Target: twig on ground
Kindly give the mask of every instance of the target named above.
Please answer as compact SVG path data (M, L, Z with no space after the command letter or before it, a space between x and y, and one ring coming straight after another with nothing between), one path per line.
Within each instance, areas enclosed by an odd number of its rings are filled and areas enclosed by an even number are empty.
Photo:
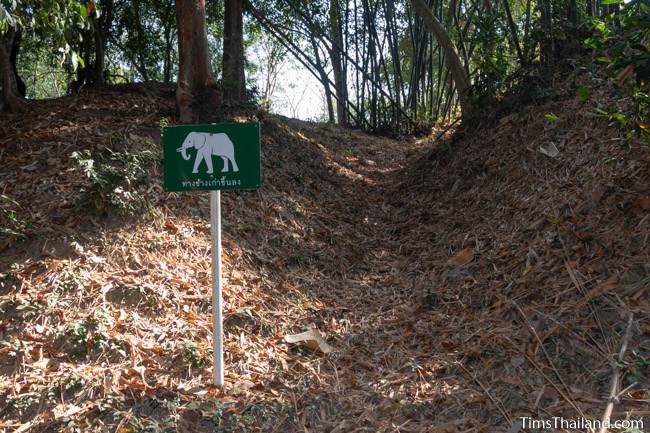
M529 362L542 376L558 393L566 402L570 404L573 408L581 417L586 418L584 413L575 403L572 398L568 395L554 382L548 376L536 362L526 352L522 350L509 338L504 336L505 339L510 343L512 347L519 351Z
M570 278L572 282L578 291L578 292L582 294L585 299L588 299L587 293L576 277L575 270L571 266L569 262L568 255L565 261L565 267ZM592 302L587 302L587 306L588 305L594 319L600 330L602 336L604 337L606 334L600 318L597 313ZM606 346L608 350L610 350L607 338L604 341Z
M516 302L517 301L511 301L516 308L526 324L530 331L537 341L543 353L555 375L561 383L567 393L570 393L570 389L563 379L559 372L548 353L546 349L542 340L533 326L527 318L524 312Z
M607 429L613 409L614 403L618 400L617 395L619 383L619 364L623 362L625 354L631 334L633 319L633 314L630 313L627 324L627 326L620 349L617 361L612 364L612 378L609 397L602 419L599 433L605 433Z
M493 397L489 391L478 378L465 368L462 364L458 363L459 367L478 384L494 405L508 422L508 423L512 425L512 420L505 410L500 402Z

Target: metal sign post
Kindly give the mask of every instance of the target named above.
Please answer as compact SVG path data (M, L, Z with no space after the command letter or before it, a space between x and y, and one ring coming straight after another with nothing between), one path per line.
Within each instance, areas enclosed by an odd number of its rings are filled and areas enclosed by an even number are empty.
M164 186L165 191L191 191L195 190L210 191L210 216L212 251L212 281L214 384L218 386L224 386L223 334L222 265L220 190L255 189L260 188L260 128L258 123L233 123L214 125L186 125L164 128L163 133L164 154L163 158Z
M221 237L221 217L220 190L210 192L211 218L212 258L212 285L213 329L214 380L215 385L219 386L223 386L224 382L223 352L222 288L221 271L222 264L221 259L222 254Z

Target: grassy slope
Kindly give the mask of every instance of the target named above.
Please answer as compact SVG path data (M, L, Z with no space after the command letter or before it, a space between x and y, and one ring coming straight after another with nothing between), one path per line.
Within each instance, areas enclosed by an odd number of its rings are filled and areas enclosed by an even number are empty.
M589 115L595 102L584 105L571 96L528 108L474 131L460 132L435 149L410 141L394 141L327 126L271 117L263 120L263 187L260 191L224 193L226 390L210 388L210 273L207 193L165 194L160 186L159 119L174 115L170 89L135 87L35 104L30 116L2 120L1 192L19 204L5 203L4 224L29 235L29 239L3 238L0 339L0 429L115 431L396 431L504 431L515 417L556 415L601 417L611 373L610 361L620 345L627 314L634 312L634 325L622 377L640 383L614 410L643 410L647 398L649 250L648 183L650 176L647 146L623 144L616 129ZM149 180L128 187L146 197L144 217L121 217L104 208L107 193L79 196L90 185L69 155L84 148L106 156L103 146L130 154L154 153L153 161L144 157ZM337 350L329 356L283 341L283 336L315 326ZM537 149L552 140L561 152L557 159L544 156ZM543 117L553 111L560 119L552 124ZM611 98L604 89L593 100Z

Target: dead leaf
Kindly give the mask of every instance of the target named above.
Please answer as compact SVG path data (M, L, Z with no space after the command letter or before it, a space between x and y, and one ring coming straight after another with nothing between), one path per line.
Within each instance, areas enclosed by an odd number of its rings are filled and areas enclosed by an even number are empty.
M68 406L64 404L58 404L53 410L54 415L55 419L59 419L69 417L78 413L84 410L84 407L73 405Z
M50 361L50 359L48 358L42 358L42 359L31 364L32 367L38 369L46 369Z
M615 79L619 85L622 85L634 72L634 65L630 64L629 65L619 72Z
M599 186L598 186L591 191L590 196L592 202L591 205L594 206L598 204L602 199L606 191L605 187Z
M254 383L248 380L244 379L233 384L231 391L236 395L238 395L247 394L255 385Z
M145 385L147 384L146 382L145 373L146 369L144 366L140 365L139 366L135 366L131 369L134 371L139 374L140 377Z
M302 342L307 347L313 350L317 350L317 349L326 354L331 352L335 349L333 347L326 343L321 334L317 329L312 329L302 333L290 335L285 335L284 340L288 343L295 343Z
M581 240L582 241L588 241L592 239L593 239L594 235L590 232L585 230L579 230L573 232L577 239Z
M592 300L608 292L618 285L619 280L616 275L613 275L603 282L599 284L588 292L583 299L578 302L575 307L577 309L583 306Z
M650 194L641 194L636 200L633 206L642 210L646 210L650 209Z
M554 158L558 156L560 152L556 146L553 142L548 142L548 143L540 145L539 147L539 151L543 154L549 157Z
M175 234L179 232L179 228L170 220L166 220L164 224L164 227L171 233Z
M469 247L462 250L457 253L447 261L447 265L459 267L463 266L471 262L474 258L474 253L473 248Z

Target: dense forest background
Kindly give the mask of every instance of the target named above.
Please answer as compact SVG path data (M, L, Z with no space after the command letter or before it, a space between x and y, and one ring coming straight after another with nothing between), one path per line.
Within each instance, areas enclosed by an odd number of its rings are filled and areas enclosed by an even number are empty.
M250 102L271 110L270 102L280 80L279 73L284 60L290 55L321 83L325 120L368 130L396 133L412 131L423 125L452 120L474 108L484 108L510 94L530 99L546 97L556 74L570 72L587 52L607 73L637 78L637 85L648 78L648 1L636 0L624 4L622 0L446 0L423 1L368 0L286 1L207 1L121 0L79 1L5 1L0 9L1 55L5 108L17 109L21 102L14 95L35 99L50 98L80 91L83 87L138 82L187 82L194 89L196 83L218 82L226 103ZM183 44L188 55L195 48L187 62L201 61L206 77L179 76L183 67ZM638 104L647 106L647 93L640 92ZM183 38L183 27L199 30ZM212 100L215 109L222 101Z

